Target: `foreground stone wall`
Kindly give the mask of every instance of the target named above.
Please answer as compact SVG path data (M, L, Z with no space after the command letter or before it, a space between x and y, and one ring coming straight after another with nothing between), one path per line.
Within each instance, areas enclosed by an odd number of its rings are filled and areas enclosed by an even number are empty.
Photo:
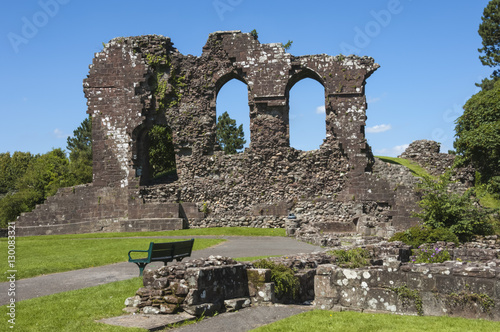
M398 268L381 266L358 269L344 269L334 265L323 265L318 268L315 280L315 304L323 309L346 310L360 310L372 312L386 312L402 314L440 316L454 316L500 320L500 313L497 308L500 304L500 269L498 265L500 261L496 260L487 265L470 263L454 262L448 262L441 264L406 264Z
M334 310L349 310L416 315L443 315L500 320L498 308L500 304L500 248L496 242L498 238L490 238L458 247L445 243L436 244L442 249L447 247L454 261L436 264L411 264L411 248L399 242L384 242L363 246L369 254L370 266L352 269L339 266L335 252L327 251L268 259L293 269L300 284L296 298L278 296L269 269L255 269L251 263L239 263L230 258L217 256L176 263L156 270L145 270L142 288L125 301L126 311L131 313L160 314L174 314L182 310L198 317L235 310L252 305L270 305L274 303L294 303L311 304L321 309ZM464 259L478 257L483 262L471 262ZM350 250L353 246L337 248L341 250Z

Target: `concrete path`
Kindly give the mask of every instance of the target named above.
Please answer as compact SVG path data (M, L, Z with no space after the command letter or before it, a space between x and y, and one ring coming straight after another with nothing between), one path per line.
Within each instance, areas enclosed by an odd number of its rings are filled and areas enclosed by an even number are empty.
M245 332L268 324L314 309L310 306L288 305L276 305L274 306L266 306L246 308L236 312L226 313L205 319L195 324L189 325L175 329L176 332L204 332L208 331L227 332Z
M138 268L135 264L124 262L103 266L46 275L16 281L16 301L20 301L41 296L99 285L132 278L138 276ZM279 237L250 237L228 236L217 237L201 236L193 236L193 238L219 238L228 240L218 245L207 249L193 252L192 259L214 255L228 256L233 258L272 255L291 255L301 253L307 253L321 250L321 247L310 245L291 238ZM8 294L9 282L0 283L0 305L6 305L9 300ZM148 264L147 268L160 267L162 263ZM180 238L178 237L161 237L165 238Z

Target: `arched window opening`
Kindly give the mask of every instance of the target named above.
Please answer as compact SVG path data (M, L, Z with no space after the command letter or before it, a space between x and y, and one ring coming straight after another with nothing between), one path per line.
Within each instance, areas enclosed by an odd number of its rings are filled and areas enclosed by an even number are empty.
M305 78L294 84L289 93L289 127L290 147L300 150L307 151L313 150L319 148L326 136L325 95L325 88L317 81L310 78Z
M221 148L228 154L240 152L250 144L250 114L248 102L248 89L246 84L236 79L232 79L224 84L217 94L216 107L217 141ZM239 129L241 125L242 130Z
M172 182L177 180L177 175L174 146L172 139L172 131L168 126L162 125L154 125L142 135L139 147L142 152L140 154L143 161L141 166L136 170L136 174L142 178L140 182L142 185Z

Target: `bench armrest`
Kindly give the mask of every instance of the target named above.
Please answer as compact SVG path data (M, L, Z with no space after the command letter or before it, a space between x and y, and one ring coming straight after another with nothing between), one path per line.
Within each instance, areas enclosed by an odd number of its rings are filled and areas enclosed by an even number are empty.
M132 259L130 254L132 253L130 252L140 252L149 253L149 250L130 250L128 253L129 260L131 260Z

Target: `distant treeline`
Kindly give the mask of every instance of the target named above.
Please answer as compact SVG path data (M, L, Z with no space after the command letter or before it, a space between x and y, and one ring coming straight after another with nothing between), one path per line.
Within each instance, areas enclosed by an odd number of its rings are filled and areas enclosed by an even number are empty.
M0 228L5 228L8 222L16 219L21 213L31 211L38 204L42 204L47 197L55 194L59 188L92 182L92 157L91 134L91 120L87 117L74 132L74 136L68 138L67 145L69 157L63 149L58 148L41 155L28 152L0 153Z

